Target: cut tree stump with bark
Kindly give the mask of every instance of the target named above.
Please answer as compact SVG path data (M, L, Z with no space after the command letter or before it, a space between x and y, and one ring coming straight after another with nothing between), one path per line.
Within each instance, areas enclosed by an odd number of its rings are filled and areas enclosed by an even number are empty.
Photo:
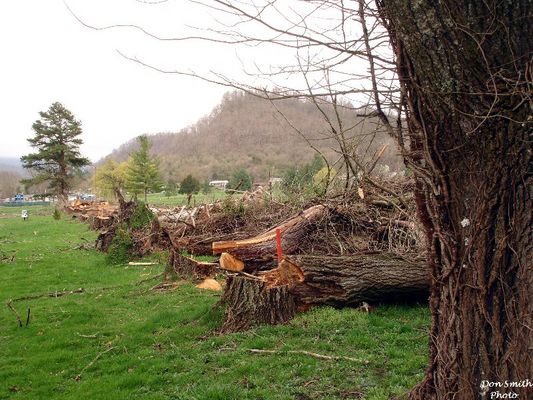
M95 248L99 251L103 252L107 252L115 236L116 232L116 228L114 227L110 227L109 229L104 231L100 232L96 240L95 244Z
M290 218L279 225L258 236L249 239L230 241L223 241L213 242L212 246L213 254L228 253L237 259L242 261L262 259L270 259L276 256L277 252L276 237L276 230L279 229L282 237L282 248L285 253L290 254L296 250L313 227L313 223L323 216L326 209L325 205L315 205Z
M227 280L226 288L220 303L225 306L224 322L220 332L227 333L241 331L248 329L256 325L267 324L273 325L286 323L292 319L296 313L297 308L294 296L289 291L288 286L268 287L267 283L260 279L255 279L245 276L229 276Z

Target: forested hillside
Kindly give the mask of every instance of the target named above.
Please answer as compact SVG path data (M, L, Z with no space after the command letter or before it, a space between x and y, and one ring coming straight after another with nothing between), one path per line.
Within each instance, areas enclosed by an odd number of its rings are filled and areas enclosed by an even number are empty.
M24 170L21 166L19 159L10 157L0 157L0 199L12 196L22 187L19 182L22 178L24 174Z
M152 152L160 158L161 168L166 178L182 179L190 173L202 180L227 178L238 168L246 168L256 180L263 180L270 176L281 176L288 167L309 162L315 153L307 141L320 150L333 165L340 157L339 147L333 137L331 128L315 104L309 100L289 99L273 103L255 96L239 92L226 93L220 104L208 115L195 124L176 133L161 133L150 136L152 144ZM326 113L331 120L333 126L339 131L339 121L351 145L350 152L366 153L371 156L385 143L390 143L381 159L393 169L401 168L396 146L384 132L379 132L378 125L358 117L356 112L346 107L337 107L337 113L330 107ZM114 151L109 156L118 161L126 160L129 153L136 148L136 140L131 140Z

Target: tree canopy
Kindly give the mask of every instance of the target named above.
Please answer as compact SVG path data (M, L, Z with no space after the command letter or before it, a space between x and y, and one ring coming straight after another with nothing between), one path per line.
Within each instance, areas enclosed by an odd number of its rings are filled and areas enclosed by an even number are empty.
M83 143L80 137L82 133L81 122L75 119L74 115L59 102L54 102L47 111L39 113L40 117L32 126L35 135L27 140L37 151L21 157L23 167L29 169L33 173L32 177L22 182L29 186L48 181L49 186L63 203L65 204L72 180L81 168L90 164L90 160L80 155L79 146Z
M96 168L95 175L95 181L96 187L100 194L106 196L115 196L117 192L122 192L125 186L126 180L126 176L128 169L128 163L126 162L118 163L110 158L102 165Z

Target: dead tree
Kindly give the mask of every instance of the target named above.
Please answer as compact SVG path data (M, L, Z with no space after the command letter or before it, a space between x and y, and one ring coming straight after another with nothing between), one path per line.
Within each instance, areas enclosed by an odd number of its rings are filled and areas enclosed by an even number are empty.
M314 256L302 255L289 257L283 260L277 268L254 275L247 274L229 278L222 303L227 306L223 331L242 330L257 324L274 324L285 323L293 317L296 310L307 310L310 306L321 305L329 305L337 307L358 306L363 302L381 302L411 299L427 299L429 284L429 278L424 261L413 262L391 254L378 253L374 254L360 254L349 256Z

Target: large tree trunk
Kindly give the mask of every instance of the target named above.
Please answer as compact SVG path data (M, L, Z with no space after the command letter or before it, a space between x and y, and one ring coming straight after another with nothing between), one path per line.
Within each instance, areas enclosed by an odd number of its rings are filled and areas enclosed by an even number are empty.
M291 293L295 295L299 304L312 305L325 304L335 306L355 306L364 301L372 302L393 301L420 298L427 299L429 284L429 277L423 260L417 262L386 253L374 253L345 256L318 256L306 255L292 256L283 260L277 268L258 274L261 278L268 282L269 287L277 287L283 285L288 285Z
M245 330L255 325L264 324L280 324L285 323L292 319L296 312L296 304L294 298L289 291L287 286L269 288L265 282L258 279L240 276L229 276L224 294L221 301L225 308L224 323L220 331L227 333Z
M297 297L299 302L310 305L317 304L325 304L335 306L355 306L364 301L371 302L401 301L409 299L421 299L428 300L429 276L423 260L417 262L386 253L375 253L373 254L359 254L351 256L313 256L309 255L293 256L286 260L301 271L301 280L291 288L291 292Z
M532 132L533 2L524 0L502 1L424 1L384 0L380 3L392 39L406 106L410 148L406 161L415 172L417 180L416 196L419 213L428 235L432 322L429 364L425 380L410 393L412 399L489 399L493 391L507 394L514 392L524 399L531 395L531 388L479 388L483 382L516 382L531 379L533 327L533 252L531 234L533 202L531 172L527 170L532 164L531 137Z
M338 307L349 306L359 306L363 302L402 301L408 299L427 299L429 283L428 274L423 261L416 262L384 253L332 257L300 255L284 259L277 268L260 273L256 276L249 275L233 277L228 281L223 301L227 306L223 331L243 330L255 324L266 323L270 324L283 323L291 319L296 309L305 310L311 306L324 304Z

